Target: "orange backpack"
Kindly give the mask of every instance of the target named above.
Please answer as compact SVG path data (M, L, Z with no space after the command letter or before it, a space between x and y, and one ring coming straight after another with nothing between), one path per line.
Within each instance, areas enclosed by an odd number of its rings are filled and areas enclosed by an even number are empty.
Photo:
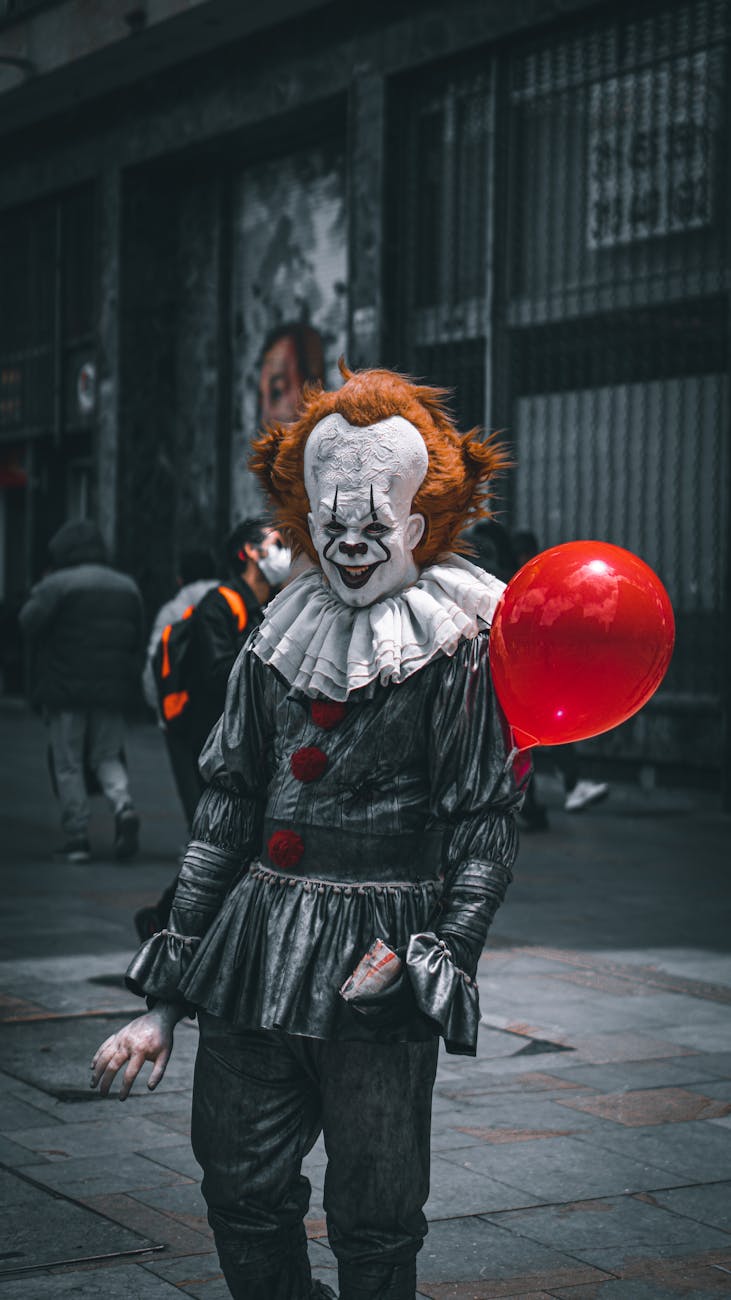
M184 612L181 618L165 627L153 657L152 664L160 711L167 729L183 735L189 728L191 717L191 692L195 690L193 654L195 606L191 605ZM245 603L240 593L221 584L217 589L226 601L237 622L238 632L242 633L247 625L248 615Z

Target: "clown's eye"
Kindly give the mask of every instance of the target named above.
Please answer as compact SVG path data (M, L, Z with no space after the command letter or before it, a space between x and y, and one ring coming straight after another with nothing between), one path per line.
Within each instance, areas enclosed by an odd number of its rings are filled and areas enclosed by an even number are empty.
M383 524L378 522L374 522L366 527L364 531L367 535L376 537L384 534L390 531L388 527Z
M324 525L324 531L331 536L335 537L345 532L346 530L345 526L335 521L332 521Z

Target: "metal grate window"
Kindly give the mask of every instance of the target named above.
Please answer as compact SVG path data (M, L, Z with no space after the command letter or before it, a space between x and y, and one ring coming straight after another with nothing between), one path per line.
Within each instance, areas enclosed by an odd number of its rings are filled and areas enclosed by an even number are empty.
M38 436L85 428L93 408L93 390L85 401L79 399L79 378L82 367L92 365L94 334L95 253L93 189L85 188L46 203L0 216L0 438Z
M391 156L393 201L389 234L389 361L399 369L454 390L454 410L463 427L484 423L489 309L488 252L488 173L491 108L490 84L487 72L480 70L406 84L395 92L390 114L396 126Z
M503 521L535 532L542 547L591 536L621 545L645 558L667 585L677 616L677 647L668 677L652 706L634 721L597 742L596 752L638 759L719 764L721 739L717 718L723 695L723 608L728 549L729 297L728 203L726 183L729 8L722 0L660 6L653 3L576 17L562 27L434 69L395 86L389 108L392 128L387 293L388 363L453 388L459 422L506 429L517 465L503 491Z
M717 709L722 689L720 647L728 504L728 290L727 207L723 164L727 6L704 0L534 45L513 57L510 72L509 244L501 316L509 361L509 410L518 464L514 486L514 523L534 530L545 547L571 538L595 536L627 547L642 556L663 578L675 607L678 636L673 664L656 706ZM638 722L601 742L607 752L642 753L646 723ZM710 762L719 755L678 752L673 757Z

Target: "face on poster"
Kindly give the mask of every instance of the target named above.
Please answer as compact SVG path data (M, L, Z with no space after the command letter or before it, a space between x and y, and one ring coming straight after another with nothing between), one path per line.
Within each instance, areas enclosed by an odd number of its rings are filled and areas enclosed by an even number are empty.
M234 260L234 346L235 388L233 513L259 506L258 489L246 467L250 440L262 426L272 421L288 422L295 418L303 382L320 378L328 388L340 386L337 358L346 351L347 341L345 155L339 145L320 144L242 171L236 193Z

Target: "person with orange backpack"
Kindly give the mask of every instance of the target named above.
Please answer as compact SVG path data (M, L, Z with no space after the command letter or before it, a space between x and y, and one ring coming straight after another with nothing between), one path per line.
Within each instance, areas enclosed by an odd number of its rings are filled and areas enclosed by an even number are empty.
M261 622L265 605L287 576L290 563L290 551L282 546L279 534L264 519L245 519L236 526L226 540L224 555L228 577L207 592L196 609L192 630L191 742L197 757L223 711L229 675L240 650L252 631Z
M160 607L154 619L148 642L142 685L146 702L157 715L164 736L174 780L188 826L190 826L203 786L197 766L197 756L193 754L188 738L169 718L170 706L166 710L164 697L168 692L172 664L177 678L185 670L180 665L181 656L176 634L175 644L170 644L173 630L189 619L196 607L209 590L217 585L216 563L211 552L205 549L192 549L181 554L179 562L178 589L174 596ZM160 667L166 670L165 682L160 680Z
M178 618L161 628L150 661L159 714L178 790L190 825L205 785L198 769L198 756L223 711L229 674L246 639L263 618L263 607L289 574L290 551L282 545L280 535L262 519L246 519L236 526L225 542L225 560L229 575L223 583L212 580L194 605L178 610ZM177 881L177 876L155 905L141 908L135 915L135 927L142 940L165 927Z

